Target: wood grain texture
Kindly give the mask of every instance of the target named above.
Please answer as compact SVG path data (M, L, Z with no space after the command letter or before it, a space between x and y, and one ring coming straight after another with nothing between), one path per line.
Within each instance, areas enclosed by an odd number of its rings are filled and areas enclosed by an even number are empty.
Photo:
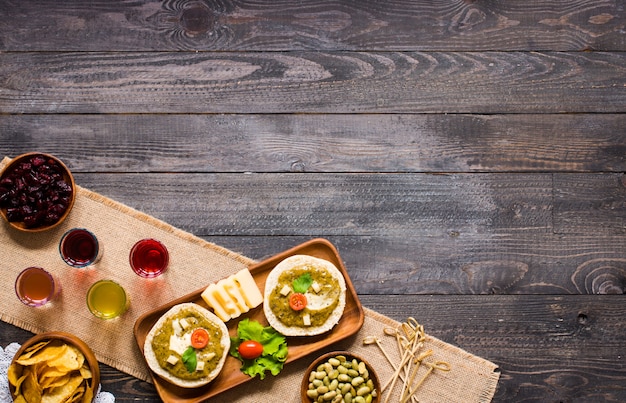
M80 185L138 209L203 238L259 261L317 236L329 239L337 248L364 305L400 321L414 316L435 336L499 364L502 372L494 402L626 402L624 294L626 289L626 3L622 0L532 0L521 2L487 0L345 1L150 0L90 1L7 0L0 2L0 154L12 156L35 150L54 153L70 166ZM102 365L103 390L114 392L117 402L157 402L155 387ZM28 339L30 333L0 322L0 345Z
M623 112L626 105L626 55L622 53L579 52L574 53L554 52L397 52L385 53L363 52L306 52L210 53L206 52L146 53L4 53L0 54L0 113L345 113L600 113Z
M48 115L8 115L0 118L0 151L9 156L15 156L36 149L49 152L62 158L74 172L262 172L543 172L626 172L626 117L622 114L516 114L512 115L350 114L315 115L283 114L159 115L77 115L52 114Z
M466 50L556 50L561 51L596 50L625 51L624 32L626 18L623 1L616 0L586 0L566 1L530 0L523 3L493 1L421 0L409 2L396 1L306 1L283 0L278 2L173 0L163 1L91 1L87 4L47 1L12 1L0 2L0 14L6 16L0 26L0 51L36 51L65 50L110 51L154 50L160 51L195 50L229 51L234 50L259 51L326 50L436 50L453 51Z
M369 294L399 293L420 294L594 294L625 293L626 279L625 230L613 224L613 217L624 216L622 207L597 209L581 206L576 198L554 202L555 184L575 182L575 186L595 188L596 200L606 200L624 192L620 174L605 174L603 187L595 186L600 175L564 174L455 174L451 175L375 174L222 174L168 175L167 181L161 175L77 174L76 179L86 187L152 215L180 228L253 258L267 257L311 237L326 237L338 246L358 293ZM589 216L588 222L567 225L559 217L578 214ZM559 184L558 191L565 192L565 185ZM560 226L556 232L553 220L557 220Z

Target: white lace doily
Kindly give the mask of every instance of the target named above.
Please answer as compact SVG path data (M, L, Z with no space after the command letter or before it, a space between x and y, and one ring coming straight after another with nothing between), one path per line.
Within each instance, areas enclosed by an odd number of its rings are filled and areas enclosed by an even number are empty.
M14 356L20 347L20 344L16 343L11 343L5 348L0 347L0 403L9 403L13 401L10 394L7 374L8 368ZM101 391L101 385L98 385L98 391L95 399L95 403L115 403L115 397L110 393Z

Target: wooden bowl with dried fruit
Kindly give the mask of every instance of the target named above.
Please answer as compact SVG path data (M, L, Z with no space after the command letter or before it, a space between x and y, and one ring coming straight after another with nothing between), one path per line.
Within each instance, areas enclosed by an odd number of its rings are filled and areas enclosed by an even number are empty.
M0 213L12 227L25 232L37 232L47 230L55 227L65 220L73 206L76 194L75 182L72 174L62 161L52 155L39 152L33 152L20 155L7 164L0 174Z

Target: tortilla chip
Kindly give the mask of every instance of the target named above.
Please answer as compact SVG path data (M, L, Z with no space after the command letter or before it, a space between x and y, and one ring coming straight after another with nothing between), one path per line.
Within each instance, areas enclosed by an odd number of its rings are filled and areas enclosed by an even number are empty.
M24 371L28 374L23 382L21 390L23 395L27 402L32 403L41 403L43 391L36 377L36 374L28 368Z
M85 391L85 387L82 382L81 384L74 392L66 401L68 403L74 402L81 401Z
M79 370L80 373L83 378L87 380L87 379L91 379L93 376L91 369L86 365L83 365Z
M68 373L61 376L55 377L51 377L45 378L40 380L42 389L50 389L62 386L69 382L71 378L71 374Z
M58 368L56 367L52 367L46 366L43 370L39 372L39 379L43 379L53 377L61 377L66 375L70 372Z
M9 383L14 386L17 386L18 380L22 375L23 371L23 367L17 364L13 364L9 366L7 374Z
M12 385L15 387L15 395L21 395L21 386L28 375L26 374L23 375L17 379L15 384Z
M47 361L47 365L51 367L56 367L63 371L69 372L74 370L78 370L82 365L84 361L84 356L77 349L67 346L63 353L52 358Z
M43 341L35 344L25 349L24 353L19 357L28 358L34 354L42 348L50 343L50 340L46 341Z
M69 348L67 345L63 344L58 346L46 346L45 348L41 349L31 356L23 359L21 355L16 362L24 366L31 365L46 361L49 362L57 357L61 356L66 353Z
M91 388L87 387L82 397L82 403L91 403L93 399L94 395L94 390Z
M41 400L41 403L61 403L67 400L75 391L80 385L83 381L83 378L79 375L75 376L72 376L68 382L61 386L53 388L47 393L43 397Z

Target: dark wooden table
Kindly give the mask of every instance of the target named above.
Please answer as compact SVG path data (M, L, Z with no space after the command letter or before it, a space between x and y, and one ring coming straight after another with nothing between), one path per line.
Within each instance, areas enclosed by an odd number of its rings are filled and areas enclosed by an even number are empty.
M494 402L567 402L626 401L626 70L626 4L625 0L528 1L283 1L273 2L173 0L155 1L4 0L0 2L0 151L8 157L35 150L53 153L70 165L78 184L133 207L201 237L255 259L262 259L317 236L327 238L338 247L364 305L399 320L414 316L433 335L498 364L502 372ZM103 387L121 402L157 400L153 386L103 366ZM0 342L25 341L31 334L2 322Z

